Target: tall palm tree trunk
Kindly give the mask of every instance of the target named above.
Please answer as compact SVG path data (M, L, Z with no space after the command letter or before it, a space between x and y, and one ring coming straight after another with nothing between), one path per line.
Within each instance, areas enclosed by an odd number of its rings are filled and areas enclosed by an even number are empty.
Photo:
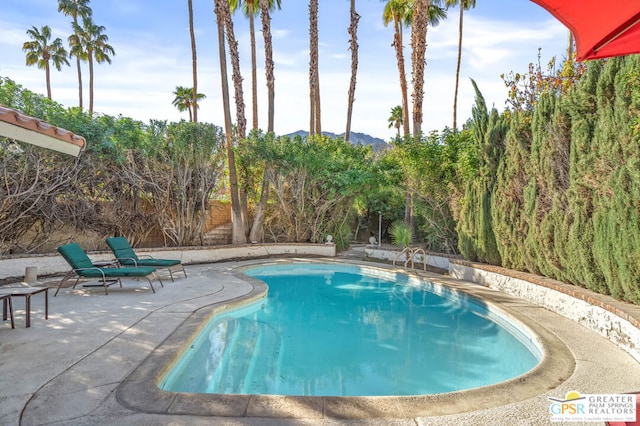
M261 14L263 33L265 52L265 66L266 82L268 90L268 123L267 132L274 132L274 111L275 89L274 64L273 57L272 35L271 34L270 27L269 0L260 0Z
M51 88L50 77L50 67L48 59L45 63L45 76L46 80L47 96L50 101L52 98Z
M193 113L192 115L190 109L190 118L194 123L198 122L197 112L198 108L197 93L197 55L195 35L194 26L193 11L193 7L192 0L188 0L189 24L191 44L192 56L192 63L193 85L193 97L192 101Z
M262 28L265 48L265 70L268 93L268 123L267 132L271 134L274 130L274 106L275 90L274 65L272 47L272 39L270 27L269 0L260 0L259 4L261 11ZM265 162L261 187L260 200L254 212L254 218L249 237L249 241L253 243L258 242L262 234L262 230L268 201L269 187L268 175L271 167L271 165Z
M411 42L412 48L412 71L413 93L413 134L414 138L420 138L422 131L423 115L422 108L424 96L424 75L426 48L427 25L429 20L428 11L429 13L430 0L415 0L412 24ZM415 222L413 200L413 194L409 191L406 195L405 221L415 230Z
M316 68L315 73L316 77L315 94L315 105L314 109L315 113L315 130L317 135L322 135L321 116L320 88L319 73L318 64L316 61Z
M357 78L358 60L358 53L357 30L358 24L360 17L355 8L355 0L350 0L350 24L348 31L351 37L350 41L351 59L351 76L350 85L348 91L347 120L344 139L347 143L350 139L351 125L353 106L355 99L355 94Z
M249 14L250 34L251 53L252 71L252 129L258 129L259 125L258 114L258 104L257 81L257 66L256 51L255 28L254 15L252 10Z
M415 0L414 7L414 14L412 24L412 71L413 93L413 133L414 137L419 137L422 131L423 117L422 107L424 98L424 75L426 48L426 43L428 16L428 11L431 0Z
M317 126L319 113L317 110L319 103L317 98L319 91L318 87L319 81L318 74L318 0L310 0L309 7L309 15L310 23L309 27L310 41L310 61L309 65L310 93L310 127L309 134L310 136L319 134L320 130Z
M230 16L228 0L214 0L214 11L217 17L219 58L221 74L221 80L223 104L227 154L229 174L229 185L232 207L232 242L235 244L242 244L246 243L246 237L244 224L242 218L236 168L233 146L234 136L231 115L225 45L225 24L227 20L225 15Z
M245 107L242 83L242 75L241 75L239 58L238 43L235 37L233 21L228 7L227 8L227 12L224 16L225 33L226 35L229 48L229 56L231 60L232 68L232 78L234 85L234 91L236 107L236 123L239 142L246 140L246 122Z
M461 63L462 45L463 31L463 27L464 5L460 3L459 22L459 33L457 59L456 74L454 95L453 112L453 131L456 132L457 130L457 104L459 85L459 79Z
M82 77L81 66L81 62L79 58L76 58L77 70L78 79L79 87L79 107L81 111L83 108L83 88Z
M310 94L309 98L310 110L309 136L317 135L316 134L315 127L315 98L314 100L315 93L315 89L314 87L310 87ZM312 78L310 75L310 79ZM312 84L314 83L309 83Z
M227 7L224 17L224 21L232 68L232 78L234 85L235 102L236 106L236 123L238 144L244 144L246 139L246 121L244 97L242 83L243 79L241 74L238 47L238 43L235 37L234 26L229 7ZM247 183L248 170L241 168L240 173L239 198L241 217L245 233L249 226Z
M410 135L410 130L409 109L407 79L406 76L404 55L403 52L402 22L395 22L396 32L395 30L393 46L396 48L396 55L398 67L401 90L402 102L403 126L405 135Z
M89 50L88 54L89 72L89 116L91 117L93 112L94 98L94 82L93 59L93 52Z

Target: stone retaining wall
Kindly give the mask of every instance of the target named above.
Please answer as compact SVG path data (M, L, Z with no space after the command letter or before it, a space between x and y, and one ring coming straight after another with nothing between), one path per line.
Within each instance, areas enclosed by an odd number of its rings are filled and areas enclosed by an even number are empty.
M455 278L480 284L529 301L572 320L602 335L626 351L640 363L640 306L618 301L608 296L595 293L589 290L544 277L493 266L452 259L448 273Z

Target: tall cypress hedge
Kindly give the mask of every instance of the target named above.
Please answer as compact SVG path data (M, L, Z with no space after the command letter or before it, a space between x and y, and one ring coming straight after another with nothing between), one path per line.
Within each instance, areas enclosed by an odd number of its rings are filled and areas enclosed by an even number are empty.
M476 104L472 110L474 143L478 153L477 177L466 181L464 192L464 198L457 227L460 252L467 258L493 264L500 264L500 255L494 233L491 209L496 180L496 175L503 148L503 142L507 120L494 109L489 113L483 98L475 82L471 80L476 92Z
M640 57L629 57L590 62L586 72L575 86L565 94L550 92L541 94L533 111L506 112L499 116L480 107L481 95L477 97L473 129L480 161L475 177L466 180L457 229L459 234L460 250L467 258L543 275L639 304L640 300Z
M630 57L625 60L610 61L604 69L597 88L597 117L594 133L593 143L597 158L595 162L599 182L594 193L594 211L593 215L594 237L593 253L595 261L605 280L607 290L612 296L640 303L640 225L639 221L640 199L640 152L638 135L634 133L634 122L638 116L637 94L640 90L634 82L640 68L640 62L637 57Z
M514 115L510 121L510 127L506 135L504 154L499 164L492 213L497 247L504 267L520 270L533 270L526 262L524 238L529 234L529 222L523 213L526 209L525 191L529 180L529 174L527 169L531 148L531 139L530 120L523 115Z

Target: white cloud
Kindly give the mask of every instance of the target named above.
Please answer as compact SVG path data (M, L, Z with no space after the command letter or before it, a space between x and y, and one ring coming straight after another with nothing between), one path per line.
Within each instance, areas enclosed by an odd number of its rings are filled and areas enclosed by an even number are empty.
M284 39L290 35L291 31L290 30L280 29L275 29L277 30L272 29L271 31L272 39L276 40L280 39Z
M292 51L284 49L274 46L273 57L274 61L277 65L281 65L287 67L291 67L300 66L301 64L308 63L309 57L309 49L304 49L297 51ZM264 59L261 61L264 62Z
M28 39L26 33L26 29L17 26L12 22L0 21L0 45L5 45L11 48L19 48Z

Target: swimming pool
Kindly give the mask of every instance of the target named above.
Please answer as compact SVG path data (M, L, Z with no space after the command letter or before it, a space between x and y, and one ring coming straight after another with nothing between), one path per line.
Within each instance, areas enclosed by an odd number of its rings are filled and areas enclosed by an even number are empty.
M307 263L295 263L283 265L267 265L244 270L246 274L269 284L269 298L250 306L217 315L190 344L174 367L159 384L162 389L177 392L228 394L271 394L305 396L364 396L437 394L490 385L520 376L535 367L542 358L542 351L531 332L525 327L478 299L450 288L401 273L350 265Z
M413 277L418 275L451 290L455 294L462 293L471 295L502 315L531 331L543 354L541 362L530 371L515 378L492 385L460 391L435 394L401 396L328 397L240 394L211 394L166 391L160 387L170 372L189 350L195 339L213 317L229 311L246 307L265 298L268 288L264 282L248 276L242 272L248 267L269 264L315 263L314 259L253 259L212 265L203 269L202 277L213 285L200 297L180 299L180 304L170 306L172 311L177 308L193 312L176 326L175 330L154 349L117 387L116 396L119 403L128 410L159 415L172 414L220 417L280 419L305 419L310 422L323 420L404 419L469 412L532 400L561 385L575 373L576 362L573 353L557 335L534 319L538 311L542 308L501 292L440 274L424 273L409 273ZM364 261L343 261L339 259L322 259L322 263L332 262L337 265L356 265L384 273L405 272L392 266ZM170 314L166 321L175 320Z

